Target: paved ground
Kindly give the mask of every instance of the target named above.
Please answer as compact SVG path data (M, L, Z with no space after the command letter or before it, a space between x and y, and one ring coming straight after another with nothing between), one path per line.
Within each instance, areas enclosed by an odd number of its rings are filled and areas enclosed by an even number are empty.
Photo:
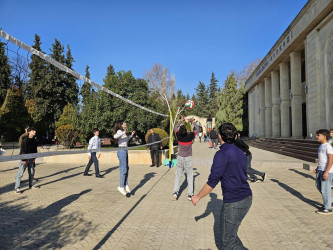
M186 198L187 194L186 180L181 186L182 193L178 201L170 201L174 179L174 167L170 171L167 167L153 168L143 165L130 166L129 183L133 194L129 197L124 197L117 191L119 172L116 159L108 165L100 166L101 171L105 173L105 179L81 176L85 166L65 164L67 165L39 164L36 168L36 176L41 189L29 191L26 173L22 186L24 193L18 196L14 192L14 180L17 170L17 162L0 163L0 249L51 249L55 248L74 249L216 249L219 241L219 212L222 202L220 186L216 188L211 195L204 198L194 208ZM302 169L303 161L252 148L253 156L253 167L268 173L268 179L263 183L250 184L254 194L252 207L240 227L239 235L245 246L251 249L333 249L333 215L319 215L314 212L321 204L321 197L314 185L314 177L311 172ZM197 193L206 181L215 150L208 149L207 144L194 143L195 188Z

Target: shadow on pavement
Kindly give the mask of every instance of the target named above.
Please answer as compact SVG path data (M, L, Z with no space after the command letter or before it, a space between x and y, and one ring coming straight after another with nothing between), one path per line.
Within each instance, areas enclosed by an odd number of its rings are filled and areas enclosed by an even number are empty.
M312 175L304 173L295 169L289 169L289 170L298 174L306 178L307 178L315 180L315 177Z
M9 205L8 203L0 205L0 219L2 222L0 226L1 232L0 241L0 245L6 249L52 249L65 247L67 244L74 243L85 238L93 229L91 223L85 220L83 214L77 211L69 214L60 210L74 202L83 195L91 191L91 189L87 189L80 193L71 195L57 201L42 209L29 210L29 204L25 203L21 205Z
M215 193L211 193L209 194L211 199L207 204L207 205L206 209L204 213L200 215L195 217L196 222L197 221L201 219L206 217L212 213L213 213L214 219L214 226L213 226L215 242L217 248L220 249L221 249L222 245L221 244L221 239L220 220L220 213L223 201L219 199L217 199L217 195Z
M99 172L103 173L103 176L106 175L119 168L119 166L115 166L117 167L112 167L106 170L105 170Z
M304 202L318 209L322 207L322 204L307 198L302 195L301 193L285 184L275 179L271 179L271 181L276 183L288 192Z
M152 178L157 174L154 172L152 172L144 175L144 179L142 179L138 185L133 189L132 188L131 195L134 195L137 190L139 189Z

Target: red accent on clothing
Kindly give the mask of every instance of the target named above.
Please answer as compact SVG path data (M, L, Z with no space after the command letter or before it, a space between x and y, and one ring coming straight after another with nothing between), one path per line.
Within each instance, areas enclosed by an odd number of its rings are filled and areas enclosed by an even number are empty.
M178 141L179 144L185 146L193 144L192 143L192 141L188 142L184 142Z

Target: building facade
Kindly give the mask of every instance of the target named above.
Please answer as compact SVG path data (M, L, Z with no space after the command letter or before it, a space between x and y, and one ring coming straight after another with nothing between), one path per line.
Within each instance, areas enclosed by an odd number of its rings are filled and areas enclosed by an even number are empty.
M214 128L215 124L215 117L211 118L205 118L193 115L188 115L190 116L186 116L185 119L187 122L190 118L194 118L197 123L201 128L204 134L205 133L206 133Z
M249 137L288 138L314 138L317 130L321 128L333 129L333 0L309 0L258 66L246 82L245 87L248 97L249 131Z

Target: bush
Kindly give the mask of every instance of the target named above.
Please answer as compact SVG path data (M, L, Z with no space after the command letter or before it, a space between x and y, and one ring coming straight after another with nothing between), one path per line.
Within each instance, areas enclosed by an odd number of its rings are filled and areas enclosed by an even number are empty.
M73 147L78 137L78 132L74 130L74 126L72 125L61 125L63 126L59 126L56 130L55 133L58 139L65 147L65 148L69 148Z
M168 145L169 141L170 140L164 139L166 140L163 140L164 138L169 137L169 136L165 130L158 128L153 128L155 133L159 135L160 139L164 141L162 141L162 146L164 147ZM145 138L146 144L148 140L148 137L151 133L150 134L150 130L146 133Z

